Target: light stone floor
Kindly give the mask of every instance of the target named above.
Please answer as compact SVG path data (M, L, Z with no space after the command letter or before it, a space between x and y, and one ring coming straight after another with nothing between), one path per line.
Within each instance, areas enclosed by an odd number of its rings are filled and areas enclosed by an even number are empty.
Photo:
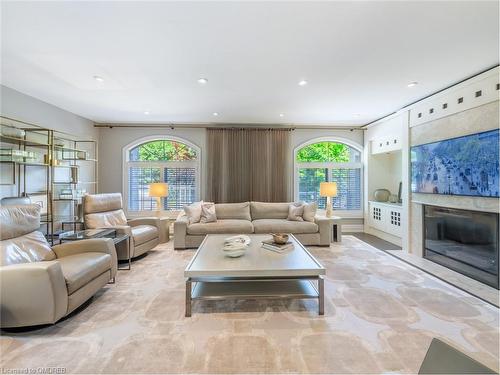
M116 284L107 286L83 309L55 325L24 332L2 332L0 366L5 374L7 369L55 366L64 367L68 373L361 373L417 373L433 336L439 338L495 370L499 371L499 310L351 236L344 236L342 244L335 244L328 248L310 247L311 252L327 267L325 316L318 316L316 301L252 301L195 303L192 318L184 318L184 285L183 270L195 251L173 251L171 242L159 246L145 257L133 263L132 271L119 271Z

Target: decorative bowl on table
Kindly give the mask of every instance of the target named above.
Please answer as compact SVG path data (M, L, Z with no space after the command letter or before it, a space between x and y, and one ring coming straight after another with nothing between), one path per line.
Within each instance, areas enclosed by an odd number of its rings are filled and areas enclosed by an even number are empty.
M285 233L271 233L273 240L276 244L280 244L280 245L288 243L289 235Z
M222 249L225 256L234 258L239 257L243 255L247 249L251 241L249 236L243 235L234 236L224 239L224 245Z

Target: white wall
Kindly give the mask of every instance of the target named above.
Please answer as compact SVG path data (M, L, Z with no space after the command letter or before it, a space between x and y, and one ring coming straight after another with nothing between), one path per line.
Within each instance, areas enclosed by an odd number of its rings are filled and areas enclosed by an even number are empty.
M97 139L98 130L93 127L93 122L89 120L30 96L24 94L5 86L0 86L0 113L4 116L31 123L47 128L80 136L87 139Z

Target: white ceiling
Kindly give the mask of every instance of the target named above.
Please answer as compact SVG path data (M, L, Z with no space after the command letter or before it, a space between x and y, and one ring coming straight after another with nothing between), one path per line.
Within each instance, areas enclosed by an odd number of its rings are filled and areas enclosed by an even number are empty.
M499 62L499 5L497 1L421 2L143 2L8 2L2 1L2 84L98 122L196 122L327 124L347 125L367 123L420 98L494 65ZM199 77L205 77L210 81L203 86L196 82ZM406 87L411 80L420 82L415 88ZM301 88L297 82L305 78L309 84ZM105 78L101 84L94 79L96 75Z

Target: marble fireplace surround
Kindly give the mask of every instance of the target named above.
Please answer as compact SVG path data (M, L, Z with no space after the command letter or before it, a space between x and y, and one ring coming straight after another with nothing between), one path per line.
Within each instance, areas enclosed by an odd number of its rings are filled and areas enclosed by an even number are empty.
M410 128L410 145L413 146L491 130L499 128L499 100L493 102ZM411 193L410 198L409 226L410 230L409 247L409 252L418 256L423 257L423 204L452 208L499 213L499 198L493 198L450 196L435 194L427 194Z

